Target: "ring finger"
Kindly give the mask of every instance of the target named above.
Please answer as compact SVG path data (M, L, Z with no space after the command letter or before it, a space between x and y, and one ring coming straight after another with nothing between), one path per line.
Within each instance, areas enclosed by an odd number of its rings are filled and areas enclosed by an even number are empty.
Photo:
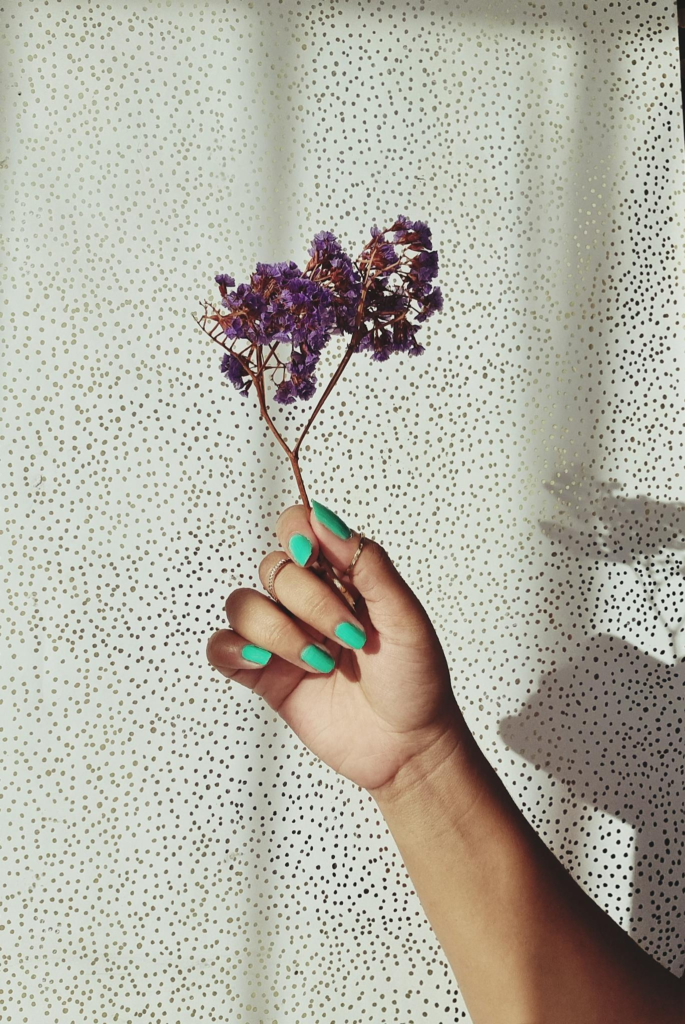
M240 588L231 593L226 602L226 614L232 629L241 639L239 653L249 661L260 663L260 650L277 655L284 660L306 671L330 672L335 666L335 660L322 644L315 643L312 638L288 613L269 598L252 589ZM266 664L266 654L261 657L261 663Z
M352 650L358 650L366 644L366 631L348 603L326 582L313 571L299 567L291 560L279 569L273 581L271 591L277 602L304 622L318 630L326 637ZM283 558L282 552L275 551L268 554L259 565L259 578L267 591L271 571Z

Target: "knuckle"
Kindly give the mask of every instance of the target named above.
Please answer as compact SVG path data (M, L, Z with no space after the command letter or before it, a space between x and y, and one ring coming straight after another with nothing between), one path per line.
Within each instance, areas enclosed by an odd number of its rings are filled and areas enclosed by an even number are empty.
M285 508L281 513L278 518L276 525L277 530L285 525L289 516L293 514L293 510L298 506L296 505L292 505Z
M394 567L394 563L385 549L375 541L364 545L363 557L364 552L368 552L367 565L367 569L371 569L368 580L366 578L366 570L364 570L365 574L365 588L367 592L375 586L382 586L381 580L386 573L375 575L381 570L386 570L390 567Z
M226 630L220 630L211 635L206 645L206 656L208 661L213 664L218 661L222 660L221 655L223 655L225 661L226 641L227 637L230 636L230 632Z
M380 545L377 541L373 540L368 545L369 549L373 557L379 562L385 564L394 564L385 548ZM365 542L365 548L367 545Z
M263 558L258 567L258 576L263 587L266 588L267 581L269 568L268 563L270 556L268 555Z
M250 588L238 588L230 593L227 598L225 604L225 610L230 622L231 615L235 615L239 608L245 602L245 595L251 593Z
M264 639L265 645L268 649L273 650L287 646L288 639L292 629L292 622L287 621L278 621L268 624L264 631Z
M320 620L327 616L330 611L331 603L331 596L327 593L319 593L317 587L317 592L307 601L307 621Z
M288 507L280 513L276 522L276 528L277 530L282 526L285 517L288 512Z
M272 559L274 554L273 552L269 552L268 554L264 556L259 564L258 570L261 577L264 570L268 569L268 562Z

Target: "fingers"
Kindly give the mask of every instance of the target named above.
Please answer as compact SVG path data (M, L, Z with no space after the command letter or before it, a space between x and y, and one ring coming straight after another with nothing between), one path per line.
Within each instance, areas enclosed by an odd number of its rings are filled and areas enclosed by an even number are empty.
M276 525L276 532L281 548L295 560L296 564L303 567L310 566L318 559L320 547L320 538L322 534L329 547L332 542L333 563L341 574L352 560L360 539L360 534L349 527L335 514L312 498L310 512L301 504L290 506L281 513ZM330 553L327 549L324 553L330 557ZM318 526L321 522L323 529Z
M310 666L305 670L295 666L268 651L261 656L258 648L250 644L247 639L231 629L222 629L212 634L207 644L206 650L207 660L221 675L242 685L261 696L277 712L310 670ZM253 661L242 656L243 651L253 657L259 657L259 661ZM323 639L312 630L313 639L319 641ZM268 653L269 659L265 665L259 664Z
M276 525L276 533L281 548L301 567L312 565L317 559L319 551L317 538L312 529L309 520L309 516L303 504L287 507L279 518Z
M308 514L303 505L293 505L284 510L277 523L277 534L284 552L289 553L292 536L297 533L312 543L312 552L305 565L311 566L321 551L345 580L346 589L355 597L362 596L371 625L387 640L400 646L413 646L424 641L429 644L434 643L434 630L430 619L421 603L395 566L387 551L376 541L367 536L359 555L360 532L351 525L352 521L345 512L344 518L312 497L311 510ZM287 567L279 572L277 579L281 581L293 570ZM349 567L357 554L354 566ZM289 604L284 598L281 603Z
M274 654L302 670L328 673L335 667L335 660L322 644L313 642L312 636L271 599L253 589L241 588L231 592L226 602L226 613L232 628L245 643ZM242 644L240 650L242 655L257 658L259 653L248 647L247 652ZM291 564L282 569L283 573L288 569L310 575L306 570L301 570Z
M434 641L434 630L429 617L418 599L395 566L390 556L380 543L366 536L362 548L351 569L351 563L358 551L361 534L347 524L352 522L345 511L344 520L335 512L313 499L309 525L317 538L320 550L338 571L357 589L366 606L371 623L383 638L400 646L414 646L425 641L431 645Z
M268 651L257 646L251 645L247 639L234 631L227 629L221 629L212 634L207 642L206 653L208 662L223 674L240 682L247 681L247 685L251 685L250 675L255 679L257 675L254 670L273 662L273 654Z
M245 587L232 592L226 602L226 613L232 628L215 632L207 643L207 659L214 667L245 685L254 685L252 680L264 674L254 670L269 667L268 677L283 677L312 670L326 674L335 667L335 660L323 645L327 638L333 641L337 651L341 646L357 651L366 643L366 630L345 600L313 572L292 561L283 566L276 575L273 590L276 600ZM309 522L309 516L303 505L294 505L284 510L277 523L277 534L282 550L311 567L320 553L317 538ZM281 550L268 554L259 567L259 577L266 590L271 567L283 558Z
M366 643L366 632L363 625L344 599L337 595L329 585L308 569L302 569L291 562L283 566L277 573L273 583L272 590L278 602L300 619L307 623L327 637L352 650L359 650ZM280 552L272 552L262 560L259 569L259 577L266 590L271 569L282 557Z
M220 629L211 635L207 643L206 651L208 660L214 667L229 672L233 675L243 669L251 671L278 663L283 661L271 651L233 629ZM302 671L306 668L299 660L297 665ZM305 666L308 671L311 666ZM312 642L311 636L308 642Z

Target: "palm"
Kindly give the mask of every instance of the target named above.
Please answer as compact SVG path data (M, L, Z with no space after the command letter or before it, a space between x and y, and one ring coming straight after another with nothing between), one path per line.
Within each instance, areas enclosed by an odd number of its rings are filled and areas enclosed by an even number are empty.
M443 726L449 717L460 714L451 689L448 669L439 641L428 619L408 631L406 642L400 643L380 637L371 624L363 600L355 609L370 639L363 651L351 651L313 631L303 621L298 623L324 644L336 661L336 667L327 675L304 672L296 666L283 662L265 667L257 676L250 672L250 684L280 715L307 747L334 770L365 789L374 789L389 781L425 740L427 733Z

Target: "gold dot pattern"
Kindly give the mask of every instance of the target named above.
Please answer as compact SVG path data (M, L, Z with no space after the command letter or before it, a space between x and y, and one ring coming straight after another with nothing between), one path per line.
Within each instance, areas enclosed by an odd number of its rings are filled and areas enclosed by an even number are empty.
M235 586L259 586L257 564L276 544L277 515L300 499L290 468L256 411L219 373L221 354L194 322L221 272L246 282L257 261L303 261L316 231L331 230L351 256L400 213L430 224L445 306L419 333L421 358L354 356L303 445L300 462L308 494L384 545L431 615L451 665L453 685L469 726L519 806L566 868L641 946L678 976L685 968L682 729L685 712L685 508L683 493L683 163L676 7L668 4L510 2L314 0L15 1L0 10L4 126L0 176L5 257L2 267L2 580L5 589L2 663L1 1018L8 1023L401 1024L471 1019L374 800L319 762L258 696L222 678L205 660L206 639L225 621L224 600ZM272 407L277 426L292 441L314 407ZM330 344L317 377L326 383L343 354Z

